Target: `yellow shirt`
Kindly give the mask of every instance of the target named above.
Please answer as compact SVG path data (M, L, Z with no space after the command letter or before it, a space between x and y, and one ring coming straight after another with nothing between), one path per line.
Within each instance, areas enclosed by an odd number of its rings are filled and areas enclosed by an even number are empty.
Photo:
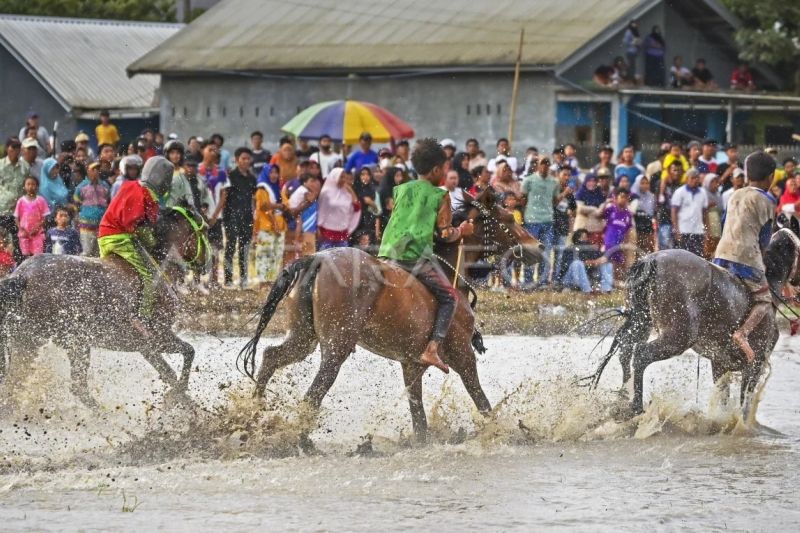
M512 212L515 222L519 225L523 225L524 221L522 213L519 209L514 209Z
M95 134L97 139L98 145L103 144L107 144L116 145L120 140L120 135L115 125L111 124L106 125L100 124L95 128Z
M277 210L263 211L267 204L271 202L271 198L269 192L262 187L259 187L256 193L255 200L255 232L263 231L268 232L284 232L287 228L287 224L282 213Z
M668 174L668 170L673 161L679 160L683 168L683 173L681 177L680 184L686 184L686 179L685 174L689 169L689 164L686 158L682 155L677 158L670 153L666 155L662 166L661 179L663 180L667 179Z

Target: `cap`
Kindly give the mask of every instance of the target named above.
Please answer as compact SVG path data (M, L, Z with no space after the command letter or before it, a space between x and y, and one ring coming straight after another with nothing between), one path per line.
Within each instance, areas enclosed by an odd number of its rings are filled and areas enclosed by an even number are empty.
M372 135L368 132L364 132L360 135L359 140L372 141Z
M94 161L90 163L89 163L87 167L87 169L91 169L96 168L100 166L100 161Z
M89 136L84 132L80 132L75 138L75 143L82 142L89 142Z
M718 143L716 140L709 138L706 139L705 138L702 144L705 145L711 145L715 146L719 144Z
M763 150L767 153L772 154L776 154L778 153L778 149L776 147L772 146L768 147L767 147Z
M177 140L178 138L178 134L173 132L168 135L168 139L171 140Z
M22 147L27 149L28 148L34 148L38 149L39 148L38 143L36 139L28 138L27 138L22 141Z
M744 170L738 167L737 167L733 170L732 175L735 178L740 176L744 176Z
M441 141L440 144L443 148L456 148L456 144L455 144L454 140L450 139L451 138L446 138Z
M27 113L27 118L38 118L38 113L35 111L32 110Z
M723 147L724 150L726 151L732 149L736 149L739 147L734 143L726 143Z
M687 145L687 149L691 149L693 147L697 147L697 148L701 147L701 143L698 141L695 140L690 142Z
M184 163L185 166L198 166L200 162L198 158L193 154L190 154L185 158Z
M75 142L71 140L65 140L61 142L60 146L60 150L63 152L73 152L75 151L77 147Z
M609 169L605 167L600 167L596 173L597 177L600 178L611 177L611 173Z
M391 155L391 151L387 148L381 148L378 153L379 157L388 156L390 157Z

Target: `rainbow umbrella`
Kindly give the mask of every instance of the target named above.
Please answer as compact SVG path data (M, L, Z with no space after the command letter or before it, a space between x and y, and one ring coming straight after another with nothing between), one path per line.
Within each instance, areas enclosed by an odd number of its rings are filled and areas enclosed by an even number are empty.
M404 139L413 138L415 134L413 128L389 111L374 104L366 102L349 100L338 100L315 104L307 108L283 126L282 130L299 138L310 139L318 139L324 135L329 135L333 140L349 144L356 144L361 134L368 131L375 142L387 142L393 139Z

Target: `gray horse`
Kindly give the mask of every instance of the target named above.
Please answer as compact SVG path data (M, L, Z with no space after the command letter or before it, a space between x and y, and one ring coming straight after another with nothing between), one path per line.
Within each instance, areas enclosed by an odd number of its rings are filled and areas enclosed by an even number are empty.
M652 363L678 356L690 348L711 361L713 380L717 383L727 372L742 371L740 402L746 412L764 366L777 341L779 335L774 312L768 315L750 335L750 343L756 353L756 360L748 366L743 353L732 341L731 335L747 316L750 305L750 294L744 284L726 271L689 252L681 250L665 250L648 255L633 266L629 275L626 300L625 322L616 333L608 353L591 379L592 385L596 386L606 365L614 355L618 353L623 372L623 385L633 378L633 396L630 407L635 415L643 411L643 376L646 368ZM766 276L773 294L778 294L784 283L798 284L796 272L800 241L789 229L782 229L774 234L765 252ZM659 337L647 342L653 328Z
M176 310L175 294L162 282L156 301L154 315L145 326L148 334L144 336L132 326L131 321L138 316L138 303L141 286L138 275L129 263L114 255L101 259L62 255L43 254L24 261L12 275L0 281L0 380L6 375L5 354L8 349L9 364L15 365L51 340L67 352L71 366L71 391L85 404L93 407L96 403L89 393L87 385L90 348L95 347L126 352L139 352L157 371L161 379L179 393L187 388L194 352L193 347L176 336L172 331ZM198 263L207 256L204 219L185 208L180 207L163 211L155 228L156 245L151 258L160 264L172 250L189 263ZM162 356L163 352L183 354L183 363L180 381Z

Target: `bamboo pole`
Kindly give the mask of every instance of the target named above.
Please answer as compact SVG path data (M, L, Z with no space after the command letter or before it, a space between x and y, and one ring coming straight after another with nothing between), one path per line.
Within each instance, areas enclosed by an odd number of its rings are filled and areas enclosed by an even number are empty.
M519 86L520 73L524 35L524 26L520 31L520 35L518 48L518 52L516 60L513 84L508 135L509 144L513 146L513 141L518 92Z
M459 242L457 259L455 269L453 281L453 285L456 289L458 286L458 282L459 272L461 268L462 259L463 255L463 239Z

